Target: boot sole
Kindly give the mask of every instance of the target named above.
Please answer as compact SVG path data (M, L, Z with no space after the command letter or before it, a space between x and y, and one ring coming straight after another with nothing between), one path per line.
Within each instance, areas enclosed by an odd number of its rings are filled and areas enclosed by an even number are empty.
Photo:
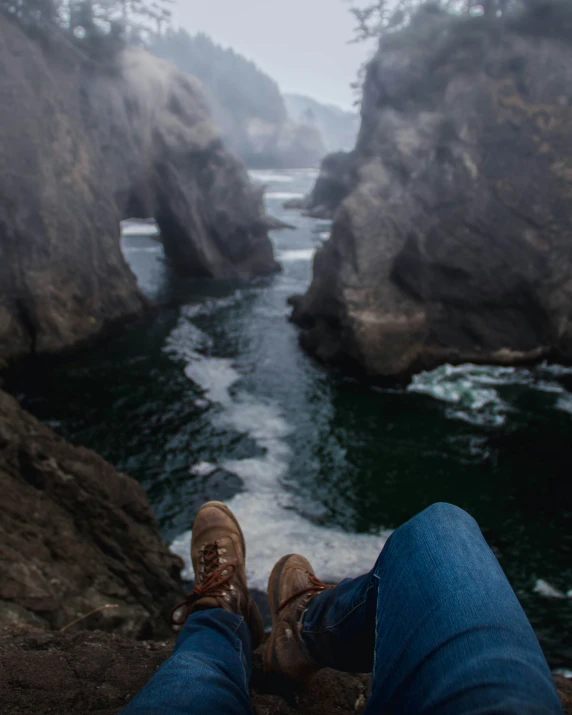
M276 653L276 649L275 645L278 619L278 609L280 605L279 599L280 583L282 572L286 563L293 554L283 556L275 565L268 580L268 596L272 622L272 630L266 647L264 661L264 670L267 672L281 672Z
M245 616L245 620L252 636L252 647L254 651L262 642L264 635L264 630L263 621L258 606L249 595L248 608ZM230 518L234 524L240 536L243 553L246 561L246 543L242 529L236 517L230 508L222 502L216 501L212 501L201 506L197 512L197 517L201 510L207 507L213 507L218 509Z

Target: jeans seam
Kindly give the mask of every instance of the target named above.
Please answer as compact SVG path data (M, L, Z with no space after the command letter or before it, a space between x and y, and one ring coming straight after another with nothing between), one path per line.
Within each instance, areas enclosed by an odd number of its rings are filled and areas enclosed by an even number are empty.
M236 636L237 631L242 625L245 621L244 617L240 617L240 621L232 631L236 641L235 644L235 648L238 653L242 670L243 680L246 694L249 692L249 683L247 677L246 669L244 665L244 660L243 647L242 640Z
M233 630L233 633L236 634L236 633L240 627L245 621L244 617L240 616L239 615L240 620L239 622ZM238 615L237 613L236 615Z
M376 603L375 616L375 634L374 643L373 658L372 675L376 673L377 657L377 642L379 630L379 612L378 603ZM378 586L377 584L378 592L378 599L379 597L379 584L380 580L378 575L374 573L373 578L376 579L377 577Z
M319 630L312 630L304 628L301 632L305 634L317 635L325 633L333 630L340 626L343 622L366 603L367 597L371 588L375 585L372 582L368 587L364 596L364 598L349 611L338 621L334 624L330 625L323 629Z

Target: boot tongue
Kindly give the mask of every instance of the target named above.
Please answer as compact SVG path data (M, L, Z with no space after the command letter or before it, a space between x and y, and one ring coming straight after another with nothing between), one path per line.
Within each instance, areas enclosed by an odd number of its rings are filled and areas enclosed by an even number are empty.
M308 572L302 568L295 568L292 581L293 591L302 590L311 586L311 584Z
M283 585L283 589L281 595L282 602L297 593L302 593L311 586L308 573L303 567L294 567L289 574L289 578L284 580ZM293 602L296 611L300 605L300 600L296 599Z
M218 599L213 597L206 596L201 598L193 605L191 609L191 613L204 610L208 610L214 608L221 608L221 603Z

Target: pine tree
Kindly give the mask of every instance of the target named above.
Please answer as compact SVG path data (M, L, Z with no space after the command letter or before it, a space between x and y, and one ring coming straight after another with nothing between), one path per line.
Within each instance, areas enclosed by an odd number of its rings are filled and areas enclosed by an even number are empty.
M407 23L414 13L423 5L430 5L450 12L455 15L484 16L490 18L503 18L507 12L520 9L527 4L527 0L376 0L365 5L361 4L355 4L353 0L349 0L352 4L350 10L356 21L354 41L358 42L377 37L386 32Z
M89 43L96 39L100 45L104 38L109 37L115 45L118 38L125 42L145 43L156 34L161 34L169 23L171 15L169 7L173 0L0 0L0 10L26 27L38 27L51 25L71 34L76 40Z

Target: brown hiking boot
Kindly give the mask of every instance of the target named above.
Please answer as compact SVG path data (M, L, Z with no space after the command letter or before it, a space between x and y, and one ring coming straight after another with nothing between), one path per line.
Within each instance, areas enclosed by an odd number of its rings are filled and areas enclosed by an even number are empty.
M302 624L301 619L311 600L316 596L332 586L326 585L316 577L313 569L308 560L299 555L288 555L281 558L274 567L269 579L268 590L269 601L272 618L272 630L265 652L264 665L266 672L276 672L297 680L307 680L321 668L310 659L301 637Z
M262 620L257 606L250 597L247 586L245 566L246 545L240 525L231 510L224 503L213 501L205 504L198 510L192 532L191 551L191 558L195 575L195 588L183 601L172 609L171 614L174 625L182 625L190 614L198 610L218 608L243 616L251 631L254 650L260 643L264 633Z

